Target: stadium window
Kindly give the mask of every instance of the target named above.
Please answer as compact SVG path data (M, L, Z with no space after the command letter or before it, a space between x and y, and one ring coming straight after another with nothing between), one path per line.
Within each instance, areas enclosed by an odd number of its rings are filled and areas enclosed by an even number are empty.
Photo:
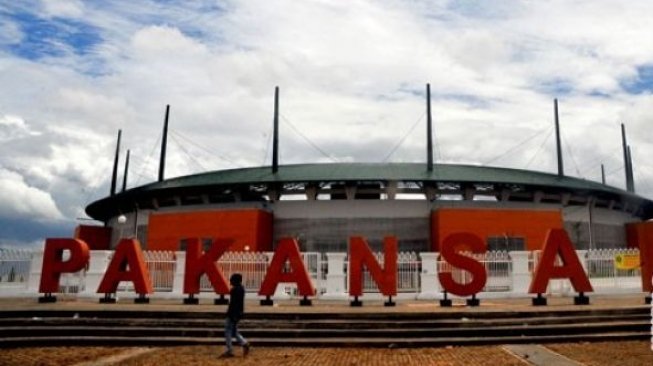
M213 240L210 238L202 238L201 240L204 253L205 252L207 252L211 247ZM181 239L179 242L179 250L182 251L186 251L188 242L188 239Z
M493 236L487 238L487 245L488 251L522 251L526 250L525 238L521 237L499 236Z

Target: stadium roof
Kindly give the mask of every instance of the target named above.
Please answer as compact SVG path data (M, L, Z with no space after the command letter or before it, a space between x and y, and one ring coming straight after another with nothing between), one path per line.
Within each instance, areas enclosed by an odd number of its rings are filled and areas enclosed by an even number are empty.
M647 199L621 189L582 179L534 171L469 165L435 164L433 171L428 171L424 163L331 163L320 164L280 165L277 173L272 173L270 166L215 171L173 178L130 189L124 192L91 203L86 210L90 217L104 221L123 212L133 211L136 204L140 208L148 208L152 200L165 200L174 197L178 197L239 192L252 192L252 188L259 193L265 193L265 189L283 189L284 185L293 184L315 184L323 186L336 183L379 183L392 181L414 183L421 187L430 186L437 187L439 194L453 193L467 187L485 186L490 191L496 193L503 190L535 192L539 191L549 194L569 195L594 198L611 207L620 206L643 218L650 218L653 214L653 201ZM443 189L443 184L453 188Z

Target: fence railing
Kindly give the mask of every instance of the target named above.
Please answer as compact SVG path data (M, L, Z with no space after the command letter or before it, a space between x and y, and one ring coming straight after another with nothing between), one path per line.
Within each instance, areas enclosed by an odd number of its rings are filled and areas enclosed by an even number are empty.
M619 288L624 289L641 287L641 270L639 267L631 269L621 269L617 267L615 258L619 255L639 255L639 250L635 249L603 249L599 250L588 251L584 258L586 272L595 290L607 288Z
M0 286L12 285L17 286L26 285L29 279L31 259L34 252L33 250L8 248L6 249L0 249Z
M153 288L155 292L171 292L173 289L174 276L176 271L176 261L175 252L171 251L144 251L143 253L145 262L149 273L152 279Z
M616 255L639 255L638 249L611 249L607 250L578 251L579 257L596 292L604 293L629 291L636 292L641 291L641 272L640 268L628 269L620 269L615 264ZM227 279L233 273L243 273L244 286L249 293L257 293L262 283L273 255L271 252L226 252L217 263ZM30 269L35 255L41 255L38 251L15 249L0 249L0 295L14 291L26 292L30 281L31 272L40 273L40 269ZM487 283L482 291L497 294L515 292L515 260L510 252L499 251L482 254L468 254L484 265L487 272ZM326 253L304 252L302 258L319 296L330 291L328 287L329 275L340 274L336 282L340 291L348 292L349 274L346 254L338 262L330 263ZM175 278L179 279L177 256L175 252L153 251L144 251L143 255L152 280L155 293L173 293L181 294L181 289L175 289ZM422 272L423 264L418 253L412 252L402 252L398 254L397 271L397 291L404 294L419 293L422 289ZM86 278L88 268L76 273L62 275L60 280L61 292L65 294L93 293L93 285L88 285ZM469 272L453 267L439 258L436 263L439 272L451 272L456 283L468 283L472 280ZM574 292L568 280L552 280L547 291L554 294ZM521 252L519 258L524 258L523 269L527 265L531 274L536 267L541 253L537 251L527 253ZM366 269L363 274L363 292L368 293L379 293L378 288ZM291 296L297 296L296 286L292 284L281 284L277 294L284 293ZM200 282L201 292L213 292L213 288L204 275ZM122 292L134 292L131 282L122 282L118 290ZM383 253L375 253L376 260L383 266ZM113 253L109 253L106 259L110 260ZM559 258L557 265L561 265Z
M421 262L417 253L413 252L399 252L397 258L397 293L419 292L420 284ZM378 286L374 281L367 268L364 267L363 278L363 284L362 288L364 293L379 293ZM345 257L344 270L347 275L345 279L344 287L348 292L349 286L349 279L350 273L348 269L348 263ZM381 252L376 252L374 255L378 263L383 267L385 266L384 259L384 254Z

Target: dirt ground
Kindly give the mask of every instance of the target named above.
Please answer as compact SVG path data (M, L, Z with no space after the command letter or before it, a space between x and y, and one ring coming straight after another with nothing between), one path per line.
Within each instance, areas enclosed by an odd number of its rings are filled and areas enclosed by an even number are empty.
M414 365L418 366L435 365L527 365L528 363L514 356L499 346L398 349L350 348L253 348L249 357L243 357L240 349L236 350L236 357L229 359L218 359L224 347L202 346L181 346L179 347L153 348L149 352L121 361L115 364L130 366L199 365L286 365L290 366L319 365L357 366L376 365ZM653 365L653 352L649 341L624 341L619 342L579 343L545 345L550 349L582 364L591 365ZM33 348L0 349L0 365L15 366L66 366L128 352L130 348L94 347L45 347Z

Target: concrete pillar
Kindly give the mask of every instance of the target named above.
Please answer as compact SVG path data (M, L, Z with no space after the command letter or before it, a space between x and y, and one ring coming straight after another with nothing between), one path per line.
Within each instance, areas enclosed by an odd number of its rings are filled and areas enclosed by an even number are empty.
M27 292L29 296L38 296L39 292L39 288L42 272L43 258L44 252L41 250L33 253L31 258L30 265L29 275L27 287Z
M437 196L437 187L427 186L424 191L427 201L431 202L435 200Z
M173 281L172 296L183 296L183 289L185 269L185 262L186 252L180 251L175 252L176 259L175 270Z
M347 200L354 200L356 195L357 188L356 186L352 186L346 185L345 188L345 192Z
M307 185L305 189L306 199L310 201L313 201L317 199L318 191L318 187L315 185Z
M529 251L512 251L509 253L512 260L512 295L527 295L532 277L529 268Z
M344 271L344 261L347 253L327 253L327 258L328 272L326 282L326 292L320 297L323 299L344 300L348 299L348 295L346 291L346 275Z
M585 273L587 273L587 256L588 250L576 250L576 253Z
M427 299L429 300L442 298L442 294L438 278L438 267L437 263L438 253L434 252L423 252L419 254L422 266L421 281L421 287L420 292L417 297L419 299Z
M388 201L389 200L394 200L396 197L397 192L398 188L398 182L396 181L389 181L386 187L386 192Z
M114 251L90 251L89 267L86 273L85 280L84 291L79 295L83 297L93 297L97 295L97 290L110 262L110 258Z
M576 253L581 264L584 272L589 279L587 260L588 250L576 250ZM570 287L570 291L574 292L576 290L573 290L573 286L571 286L571 282L567 279L568 286ZM615 287L618 287L617 279L616 274L613 274L613 278L615 279Z

